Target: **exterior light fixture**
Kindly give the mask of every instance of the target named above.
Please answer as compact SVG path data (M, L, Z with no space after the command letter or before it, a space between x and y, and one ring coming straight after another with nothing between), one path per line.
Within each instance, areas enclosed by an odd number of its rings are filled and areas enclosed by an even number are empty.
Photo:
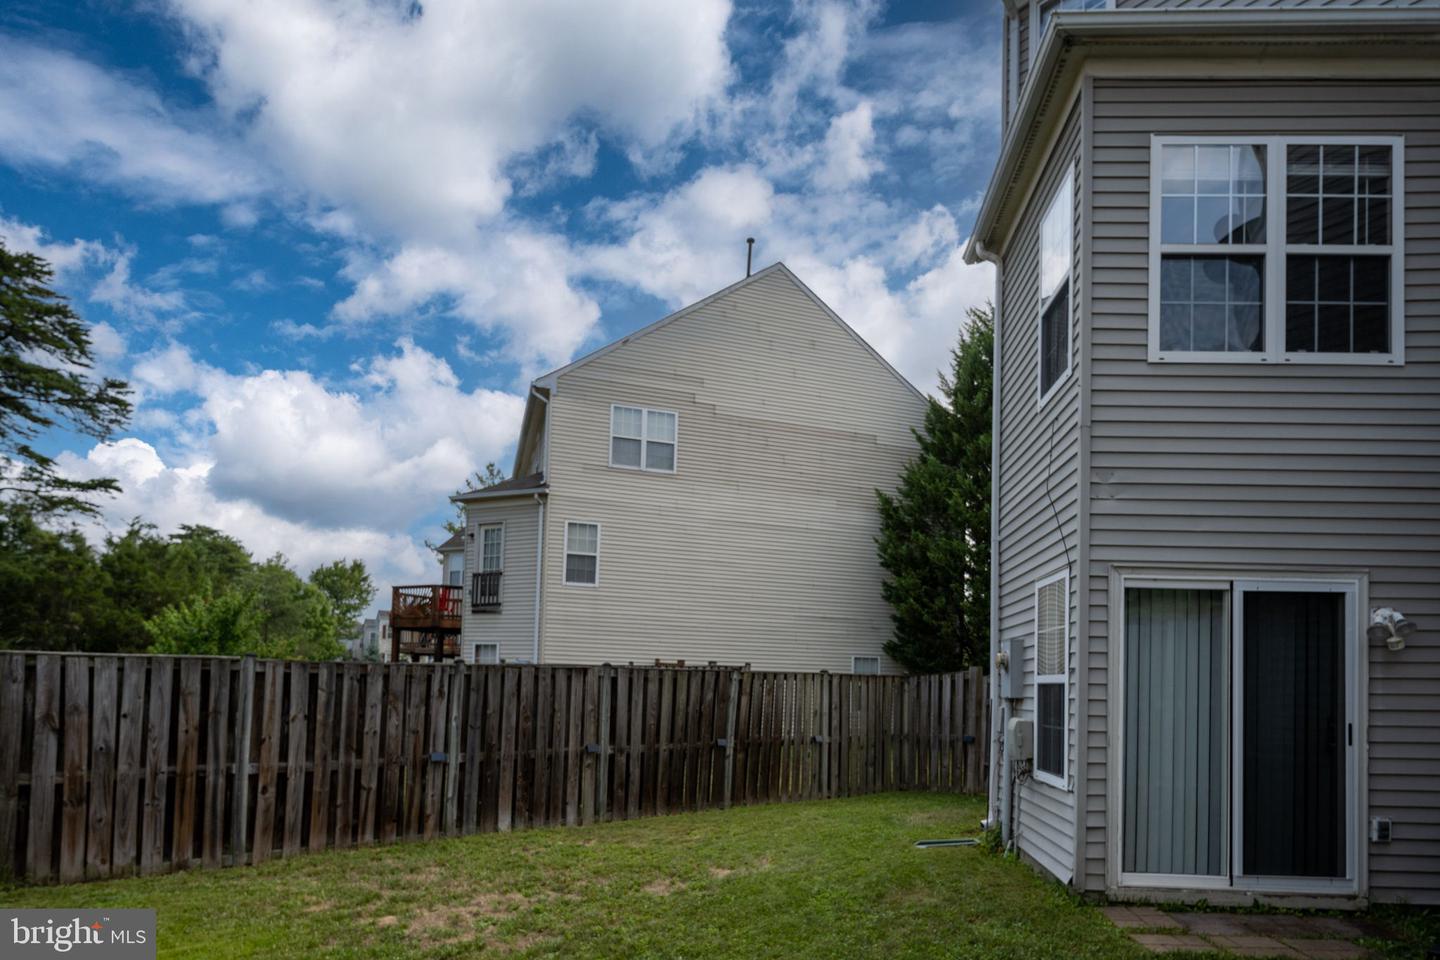
M1408 637L1415 633L1418 628L1416 624L1394 608L1384 607L1371 610L1371 621L1367 631L1367 638L1372 642L1385 642L1391 651L1398 651L1404 649Z

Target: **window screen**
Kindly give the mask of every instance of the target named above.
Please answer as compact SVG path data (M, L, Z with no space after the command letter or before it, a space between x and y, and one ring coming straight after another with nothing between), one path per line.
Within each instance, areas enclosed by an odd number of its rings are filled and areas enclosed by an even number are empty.
M1036 591L1035 627L1036 719L1035 768L1037 772L1063 780L1065 767L1066 712L1065 695L1065 680L1068 625L1068 596L1067 579L1063 576L1040 584Z

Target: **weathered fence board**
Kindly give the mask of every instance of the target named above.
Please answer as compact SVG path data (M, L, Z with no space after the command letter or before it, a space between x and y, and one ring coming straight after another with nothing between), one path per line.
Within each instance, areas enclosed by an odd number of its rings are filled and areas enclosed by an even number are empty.
M728 668L319 664L226 658L0 653L0 874L44 883L247 863L314 850L415 838L622 819L743 804L850 796L892 789L979 792L986 786L986 681L979 668L940 677L890 677L756 672Z

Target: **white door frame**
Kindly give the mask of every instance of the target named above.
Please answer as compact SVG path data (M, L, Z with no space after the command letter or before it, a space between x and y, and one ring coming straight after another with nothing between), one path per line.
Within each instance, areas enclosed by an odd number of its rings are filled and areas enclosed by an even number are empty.
M1114 568L1110 570L1108 696L1112 718L1107 737L1108 769L1106 834L1106 887L1112 895L1128 890L1175 890L1309 896L1364 896L1369 888L1366 838L1367 792L1362 782L1366 767L1368 654L1362 620L1368 607L1368 577L1364 574L1206 568ZM1227 854L1228 876L1165 875L1123 872L1123 853L1125 758L1125 595L1130 588L1226 590L1230 609L1231 651L1231 848ZM1346 724L1353 736L1347 749L1346 875L1344 879L1248 877L1240 873L1241 819L1238 806L1243 797L1243 765L1236 763L1240 744L1243 700L1234 693L1244 685L1239 673L1243 664L1243 592L1263 589L1339 592L1346 596L1345 643Z

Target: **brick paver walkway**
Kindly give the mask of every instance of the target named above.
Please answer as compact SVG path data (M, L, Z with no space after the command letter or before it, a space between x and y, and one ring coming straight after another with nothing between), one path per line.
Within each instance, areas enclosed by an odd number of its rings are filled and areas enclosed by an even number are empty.
M1355 942L1359 937L1380 933L1363 922L1331 917L1317 917L1276 914L1170 913L1148 906L1117 905L1103 908L1104 914L1118 927L1125 930L1136 943L1155 953L1190 952L1213 952L1236 957L1270 957L1294 960L1354 960L1371 956L1370 952Z

